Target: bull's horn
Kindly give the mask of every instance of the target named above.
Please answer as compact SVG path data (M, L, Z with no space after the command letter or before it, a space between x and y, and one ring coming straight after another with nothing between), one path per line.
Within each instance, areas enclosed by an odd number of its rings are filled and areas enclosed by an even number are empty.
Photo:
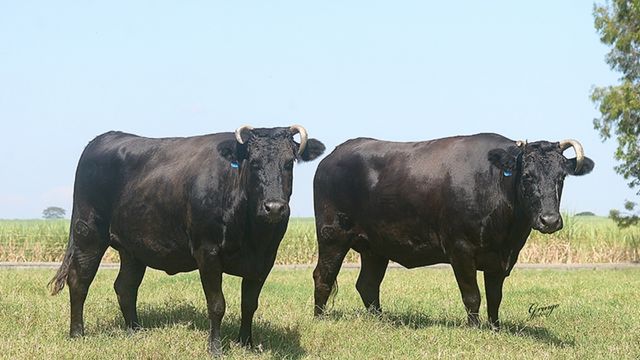
M526 146L527 142L526 141L518 140L515 142L517 147L521 147Z
M576 163L575 172L579 172L582 167L584 159L584 151L582 146L577 140L571 139L567 139L559 142L560 149L563 152L570 147L574 148L576 155Z
M306 129L300 125L291 125L289 129L293 135L300 133L300 144L298 152L298 155L302 154L306 146L307 141L308 139L308 135Z
M242 135L244 131L248 131L253 130L253 127L249 125L243 125L235 130L235 137L238 143L243 144L244 144L244 142L242 138Z

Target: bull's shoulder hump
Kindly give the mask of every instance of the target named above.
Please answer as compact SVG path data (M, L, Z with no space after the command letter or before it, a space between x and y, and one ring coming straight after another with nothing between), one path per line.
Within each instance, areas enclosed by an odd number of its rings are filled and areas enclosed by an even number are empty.
M348 148L364 144L371 143L381 142L381 140L365 137L360 137L356 138L350 139L342 143L335 148L338 149L348 149Z
M110 141L115 139L134 138L140 138L140 136L133 134L120 131L111 130L104 133L98 135L88 143L90 144L95 143L99 143L105 141Z
M504 136L499 134L493 133L478 133L478 134L467 136L470 138L477 140L490 142L501 143L514 143L515 141Z

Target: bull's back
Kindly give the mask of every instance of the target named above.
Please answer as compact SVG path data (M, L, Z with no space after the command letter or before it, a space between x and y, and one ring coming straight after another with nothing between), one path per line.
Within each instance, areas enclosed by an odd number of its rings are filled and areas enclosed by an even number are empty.
M97 137L88 144L80 158L76 174L76 191L81 195L93 193L114 201L130 190L140 187L154 188L158 191L162 189L163 181L167 181L176 188L182 188L187 180L216 165L217 160L216 143L233 135L227 133L183 138L147 138L120 132L108 132Z

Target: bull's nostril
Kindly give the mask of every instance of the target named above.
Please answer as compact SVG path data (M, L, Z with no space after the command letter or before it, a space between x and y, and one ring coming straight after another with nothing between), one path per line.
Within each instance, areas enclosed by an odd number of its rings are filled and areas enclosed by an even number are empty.
M271 210L271 207L269 203L265 203L264 206L265 209L268 214Z

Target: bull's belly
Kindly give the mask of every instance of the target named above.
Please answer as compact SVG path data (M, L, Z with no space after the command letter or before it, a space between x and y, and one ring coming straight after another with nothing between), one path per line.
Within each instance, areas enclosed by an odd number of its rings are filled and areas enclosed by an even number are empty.
M359 252L371 252L385 258L397 263L407 268L412 268L443 263L447 264L451 263L450 258L446 251L444 246L438 239L438 237L410 237L394 234L391 236L383 234L384 235L371 239L361 234L355 242L353 248ZM468 261L473 261L479 271L500 272L508 271L511 263L510 259L504 257L501 253L482 248L478 248L474 253L473 257L469 258ZM516 252L513 256L518 256ZM507 250L505 253L510 254Z
M435 252L427 252L429 253L417 254L414 256L405 254L398 256L396 256L389 259L407 268L412 268L431 265L442 263L450 263L449 259L444 254Z
M128 238L119 234L111 233L111 246L120 252L125 252L146 266L172 274L183 272L188 272L197 269L197 264L188 247L187 239L179 239L175 237L153 236L138 237L134 239Z
M369 251L388 259L408 268L431 265L441 263L449 263L449 258L445 253L439 242L435 239L427 237L412 237L395 233L378 233L378 235L373 237L369 237L365 235L359 236L353 247L358 252Z
M399 252L394 254L390 254L389 259L390 260L410 269L415 267L431 265L445 263L449 263L449 258L443 253L437 249L421 249L423 250L412 252Z
M186 256L181 253L170 253L160 257L148 258L146 265L157 270L163 271L171 275L183 272L189 272L197 269L197 265L195 259L191 256Z

